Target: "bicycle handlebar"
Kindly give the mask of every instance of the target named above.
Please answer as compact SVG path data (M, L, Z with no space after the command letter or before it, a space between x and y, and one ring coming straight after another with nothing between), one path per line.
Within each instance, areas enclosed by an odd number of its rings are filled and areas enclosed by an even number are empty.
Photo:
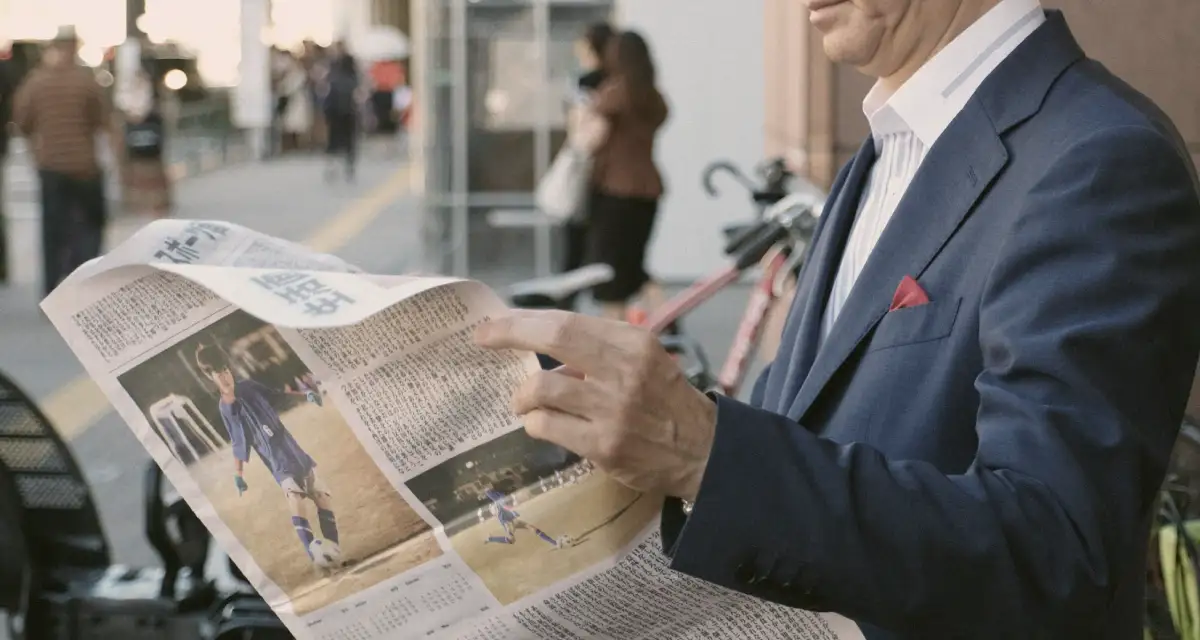
M717 172L722 171L728 173L744 187L751 192L758 192L757 185L736 166L732 162L726 161L717 161L708 165L703 173L702 182L704 188L707 194L711 197L717 196L718 192L713 182L713 178Z
M732 256L736 254L760 233L761 233L768 223L768 221L762 221L746 229L737 235L728 240L724 249L725 255Z
M736 255L734 264L736 269L740 271L747 269L761 261L768 251L774 246L786 238L790 229L778 220L772 220L758 228L753 238L748 240L743 248Z
M802 234L810 234L815 229L816 219L815 214L819 214L824 204L824 199L813 194L797 193L788 196L778 202L767 211L763 220L729 240L725 248L725 254L729 256L737 256L739 261L742 251L748 251L747 247L759 240L768 236L768 230L773 222L781 223L787 231L796 231Z

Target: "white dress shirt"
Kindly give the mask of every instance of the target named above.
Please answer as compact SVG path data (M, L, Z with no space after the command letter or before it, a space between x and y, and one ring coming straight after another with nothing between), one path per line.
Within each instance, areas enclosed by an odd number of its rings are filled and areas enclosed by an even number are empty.
M864 99L863 108L869 122L877 156L867 180L856 217L831 289L822 324L822 342L826 338L875 246L914 177L928 150L959 113L984 80L1023 40L1046 20L1039 0L1003 0L948 44L890 96L878 83Z

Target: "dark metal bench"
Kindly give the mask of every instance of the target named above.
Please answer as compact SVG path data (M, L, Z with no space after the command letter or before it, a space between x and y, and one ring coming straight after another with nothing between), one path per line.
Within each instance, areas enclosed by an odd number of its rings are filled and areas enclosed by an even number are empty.
M83 640L119 638L123 640L221 640L234 637L258 640L291 637L257 594L235 593L220 601L213 582L203 575L211 540L207 530L184 501L177 496L168 497L167 484L159 467L151 461L145 477L146 536L162 560L162 567L140 569L114 565L89 487L68 447L38 407L12 380L0 372L0 621L0 636L24 640Z

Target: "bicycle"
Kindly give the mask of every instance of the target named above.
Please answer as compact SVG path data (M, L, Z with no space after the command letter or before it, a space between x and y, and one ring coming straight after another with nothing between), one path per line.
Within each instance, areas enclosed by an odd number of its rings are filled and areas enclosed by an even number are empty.
M658 335L668 351L677 356L694 386L707 390L714 388L725 395L734 396L741 389L750 357L755 354L760 343L766 315L772 304L782 297L784 280L802 266L824 202L804 193L786 196L769 207L760 221L731 238L724 249L730 263L712 274L699 280L669 300L658 310L632 322ZM761 264L763 268L739 325L733 345L716 377L712 375L703 347L693 339L681 334L663 336L664 330L740 278L744 273ZM591 265L557 276L519 283L510 290L509 299L513 306L527 308L559 308L558 303L593 286L604 277L603 266ZM540 355L544 368L554 368L559 364L544 355Z

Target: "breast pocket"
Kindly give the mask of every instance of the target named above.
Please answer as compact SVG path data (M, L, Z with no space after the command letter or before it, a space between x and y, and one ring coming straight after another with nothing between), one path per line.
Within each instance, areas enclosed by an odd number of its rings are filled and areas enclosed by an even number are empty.
M948 300L935 301L919 306L900 309L887 313L877 325L868 347L868 352L912 344L938 340L947 336L952 330L962 302L962 298Z

